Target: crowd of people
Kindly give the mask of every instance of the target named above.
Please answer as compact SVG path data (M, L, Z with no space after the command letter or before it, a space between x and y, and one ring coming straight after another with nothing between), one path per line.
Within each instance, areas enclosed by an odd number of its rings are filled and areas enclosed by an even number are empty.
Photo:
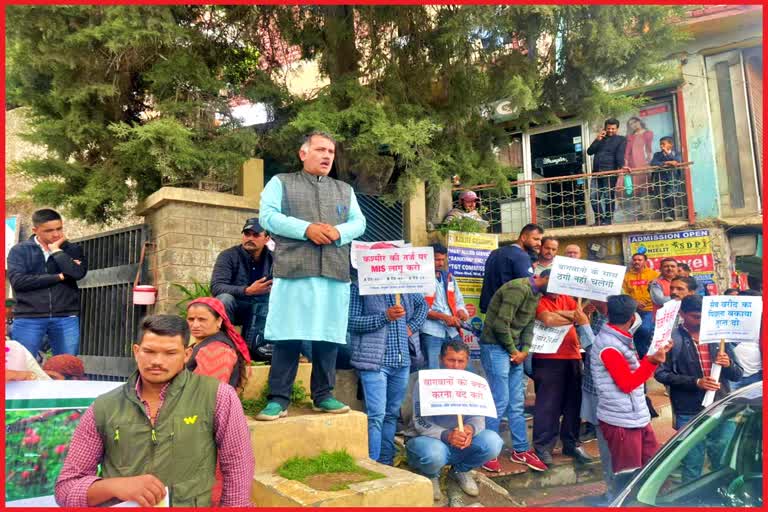
M494 401L497 417L466 416L460 426L457 416L422 416L416 372L422 369L467 369L471 353L464 339L470 316L458 283L448 268L448 249L434 244L435 293L361 295L355 270L350 264L350 242L364 233L366 222L351 186L329 177L336 142L325 133L312 133L298 151L304 171L274 176L263 190L260 217L246 220L241 243L220 253L212 273L212 296L190 301L185 316L155 315L145 318L132 349L138 368L124 385L98 398L81 418L56 485L56 501L63 506L95 506L129 499L147 507L157 504L170 489L173 506L248 506L254 463L246 420L238 398L251 360L270 359L268 402L255 419L272 422L288 415L291 391L301 355L313 361L310 388L313 410L340 415L351 409L333 396L341 350L359 376L368 420L369 458L384 464L394 464L396 432L402 431L409 466L432 480L435 500L441 499L439 476L444 465L464 492L475 497L479 492L470 470L501 471L503 422L510 432L509 460L539 472L548 471L559 439L562 453L585 465L593 461L579 441L582 421L593 425L607 482L614 485L622 471L644 465L658 448L644 384L653 376L668 387L678 430L699 411L705 391L729 392L729 381L739 387L762 378L759 343L729 344L723 354L713 344L699 344L702 302L697 283L674 258L663 259L660 273L649 267L646 254L633 254L621 295L586 302L547 291L551 268L561 244L536 224L525 225L516 241L492 251L486 261L479 306L486 319L479 337L480 361ZM77 345L77 282L88 270L81 249L64 238L61 217L50 209L33 215L33 237L11 249L8 273L16 296L14 341L6 342L6 379L82 378L84 371L56 358L73 358ZM670 300L681 300L680 317L669 344L648 355L656 311ZM555 354L530 353L535 320L549 327L571 326ZM525 409L527 379L532 378L535 392L532 443L528 438ZM46 334L55 354L41 370L34 359ZM685 461L685 478L694 478L701 472L704 450L695 459ZM581 248L574 243L564 248L566 257L581 258ZM708 375L713 362L724 368L719 382ZM413 399L411 415L402 411L409 388Z

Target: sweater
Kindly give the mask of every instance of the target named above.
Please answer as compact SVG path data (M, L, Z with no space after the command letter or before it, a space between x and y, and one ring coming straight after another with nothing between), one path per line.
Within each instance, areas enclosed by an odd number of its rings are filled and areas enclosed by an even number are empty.
M534 291L530 278L526 277L506 282L494 295L490 302L479 343L502 345L512 356L518 351L528 352L532 343L534 322L539 301L542 295L539 289Z

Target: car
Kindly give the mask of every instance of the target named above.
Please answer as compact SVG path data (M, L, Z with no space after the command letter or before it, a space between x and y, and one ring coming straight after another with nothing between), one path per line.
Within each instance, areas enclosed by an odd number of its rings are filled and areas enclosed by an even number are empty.
M763 424L762 381L745 387L728 395L705 409L671 438L645 466L624 475L628 481L609 507L761 507L763 503L763 473L762 469L763 439ZM685 459L687 467L682 466Z

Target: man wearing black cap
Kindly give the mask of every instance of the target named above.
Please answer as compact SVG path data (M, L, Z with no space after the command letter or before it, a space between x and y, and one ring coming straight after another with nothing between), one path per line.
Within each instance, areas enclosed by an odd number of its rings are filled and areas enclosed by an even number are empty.
M228 316L234 324L243 326L244 336L249 342L252 359L265 359L267 352L257 350L256 345L260 345L263 340L263 330L268 308L269 295L272 283L272 254L267 245L270 239L269 235L259 223L259 219L254 217L247 220L242 230L242 240L241 244L222 251L219 255L212 271L211 284L212 294L225 305ZM257 320L252 325L252 320L255 315ZM252 328L256 330L248 332Z

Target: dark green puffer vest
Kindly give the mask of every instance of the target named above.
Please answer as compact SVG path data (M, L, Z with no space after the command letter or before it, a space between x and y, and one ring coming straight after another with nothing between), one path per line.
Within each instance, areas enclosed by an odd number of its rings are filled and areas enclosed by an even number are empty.
M194 374L185 369L171 381L153 428L142 404L136 395L135 388L138 371L131 376L126 384L96 399L94 405L96 426L104 446L103 477L127 477L152 473L169 488L172 507L209 507L217 457L214 429L214 415L219 382L215 378Z

